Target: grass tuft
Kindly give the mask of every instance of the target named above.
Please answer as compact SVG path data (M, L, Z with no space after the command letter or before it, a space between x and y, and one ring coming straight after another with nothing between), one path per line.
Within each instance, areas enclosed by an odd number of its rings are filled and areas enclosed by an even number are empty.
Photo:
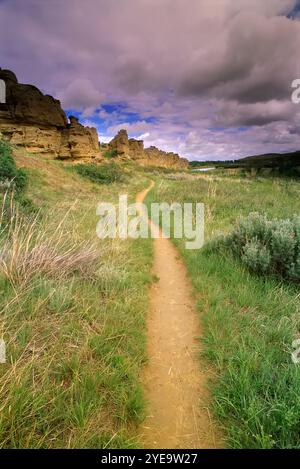
M96 245L89 242L73 243L66 237L65 229L63 224L64 218L53 232L49 233L45 225L41 225L39 216L37 214L32 220L21 214L12 197L10 200L10 205L7 211L6 196L3 202L0 218L0 273L9 280L12 285L20 284L25 285L36 275L46 275L61 279L74 271L78 271L83 275L88 268L99 258L99 250Z

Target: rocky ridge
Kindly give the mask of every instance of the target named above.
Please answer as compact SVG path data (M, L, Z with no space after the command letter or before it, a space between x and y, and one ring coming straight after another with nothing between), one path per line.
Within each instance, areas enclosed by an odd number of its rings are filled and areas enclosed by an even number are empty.
M77 118L72 116L68 119L58 100L49 95L43 93L36 87L32 85L19 83L15 74L9 70L0 69L0 80L4 80L6 88L6 104L0 103L0 133L13 144L24 148L31 153L36 153L53 158L68 159L80 161L87 160L102 161L107 152L121 159L131 159L142 165L184 169L188 167L188 161L177 154L160 150L156 147L144 148L144 141L129 138L126 130L120 130L108 145L102 144L100 149L97 130L92 127L87 127L80 124Z
M139 163L146 166L158 166L168 168L186 169L188 166L188 160L180 157L178 154L171 152L167 152L160 150L154 146L148 148L144 148L144 143L142 140L138 140L128 137L127 131L125 129L121 129L113 139L107 146L108 151L112 154L120 158L135 160Z

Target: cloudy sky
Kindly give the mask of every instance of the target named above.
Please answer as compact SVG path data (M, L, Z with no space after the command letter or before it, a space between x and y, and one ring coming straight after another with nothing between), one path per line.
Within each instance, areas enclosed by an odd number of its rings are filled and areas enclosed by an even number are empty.
M280 152L300 149L300 106L291 102L291 82L300 76L300 0L49 0L0 0L0 67L14 70L21 82L35 84L44 91L59 98L67 112L78 114L82 122L97 126L100 141L109 141L120 128L127 128L130 136L142 138L147 146L154 144L162 149L175 151L191 159L230 159L253 154L275 151Z

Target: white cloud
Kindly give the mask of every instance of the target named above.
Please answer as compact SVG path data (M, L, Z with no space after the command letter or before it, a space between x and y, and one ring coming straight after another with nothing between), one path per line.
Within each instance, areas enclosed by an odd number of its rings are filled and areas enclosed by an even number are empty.
M99 107L105 98L105 94L98 91L90 80L82 78L76 78L64 89L58 92L58 96L61 101L64 108L73 109L80 111L82 111L84 116L88 117L92 115L97 107Z
M137 137L138 140L144 140L150 137L151 134L149 132L145 132L147 133L142 134Z
M13 0L1 3L0 28L0 42L1 66L13 69L21 81L35 84L47 92L61 98L64 108L72 108L82 113L84 119L92 120L94 112L103 104L121 102L128 107L108 113L102 108L97 117L108 120L108 127L102 140L111 136L122 127L127 127L130 135L143 136L147 145L155 144L169 150L179 151L191 157L221 157L239 156L252 153L297 148L299 139L299 111L289 105L291 81L299 75L300 22L284 17L295 5L297 0L190 0L187 7L187 0L124 0L117 2L106 0L72 0L72 6L64 0L41 2L37 0ZM137 113L137 123L126 117L126 112ZM236 128L245 124L250 128L241 134ZM215 126L226 127L216 131Z

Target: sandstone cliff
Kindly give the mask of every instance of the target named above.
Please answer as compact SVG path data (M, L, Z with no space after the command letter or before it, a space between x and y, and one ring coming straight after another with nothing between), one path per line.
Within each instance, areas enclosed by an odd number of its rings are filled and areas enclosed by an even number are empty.
M67 159L88 160L93 159L100 162L103 158L99 148L97 129L81 125L76 117L71 116L69 121L59 101L48 95L44 95L36 86L19 83L15 74L11 71L0 69L0 79L5 81L6 89L6 104L0 104L0 133L13 144L24 147L28 152L37 153L54 158ZM144 149L144 141L128 138L127 130L121 130L105 148L121 159L131 159L142 165L184 169L188 167L188 161L171 152L165 152L154 147Z
M133 138L129 139L126 130L122 129L118 133L108 145L108 150L114 152L119 158L136 160L140 164L150 166L156 166L169 168L184 169L188 168L188 160L182 158L177 154L160 150L153 146L145 149L143 141L134 139Z
M6 104L0 104L0 131L11 143L25 147L27 151L57 158L82 158L86 159L95 158L100 159L98 137L96 129L82 126L77 119L72 117L69 124L66 115L61 106L59 101L48 95L44 95L39 89L32 85L20 84L12 71L0 69L0 79L4 80L6 85Z

